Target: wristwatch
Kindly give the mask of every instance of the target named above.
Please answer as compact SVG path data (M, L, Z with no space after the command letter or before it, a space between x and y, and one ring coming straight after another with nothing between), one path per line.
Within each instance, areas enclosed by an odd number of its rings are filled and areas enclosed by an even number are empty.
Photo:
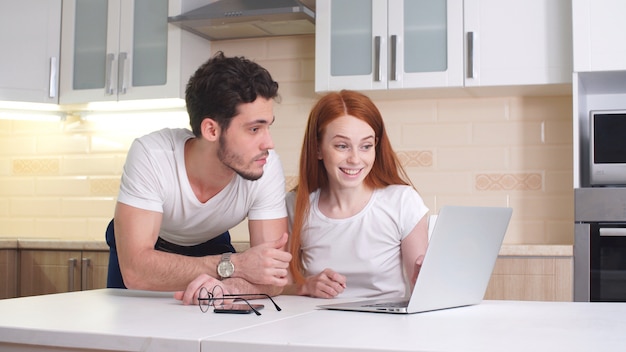
M220 261L218 264L217 268L217 272L221 279L223 279L231 277L234 272L235 268L230 258L232 254L231 252L226 252L228 253L223 253Z

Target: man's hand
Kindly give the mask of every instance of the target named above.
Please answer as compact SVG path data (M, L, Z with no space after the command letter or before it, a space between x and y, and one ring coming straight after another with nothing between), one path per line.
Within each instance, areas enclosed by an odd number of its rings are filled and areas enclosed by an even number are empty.
M297 294L320 298L333 298L344 291L346 284L346 277L333 271L334 270L328 268L316 275L307 277L305 282L302 286L301 291Z
M174 293L174 298L180 301L185 305L198 304L198 298L201 288L204 287L208 292L212 292L213 288L216 286L222 286L222 290L225 295L229 293L226 288L221 281L206 274L202 274L188 284L188 285L185 291L179 291Z
M253 247L241 253L235 253L231 258L235 266L235 270L234 277L243 279L253 284L275 286L283 286L287 284L287 280L288 264L292 257L290 253L284 251L283 249L288 239L288 235L286 232L280 239L264 243ZM238 282L241 286L241 280L236 280L233 278L221 281L207 274L201 274L188 284L185 291L179 291L174 293L174 298L186 305L198 303L197 299L201 288L205 287L210 293L215 286L221 286L224 294L228 294L233 287L229 286ZM253 293L259 290L253 290L249 287L246 292Z
M233 277L240 277L252 283L262 285L283 286L287 284L288 265L292 257L291 254L283 250L288 240L288 234L284 233L280 239L254 246L243 252L234 254L231 258L235 266L235 271Z

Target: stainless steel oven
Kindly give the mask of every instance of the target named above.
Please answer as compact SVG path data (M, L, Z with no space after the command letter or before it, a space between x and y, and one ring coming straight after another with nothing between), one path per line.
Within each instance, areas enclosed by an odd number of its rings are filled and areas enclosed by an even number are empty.
M574 301L626 302L626 188L620 187L603 187L601 188L583 188L575 190L575 232L574 255Z

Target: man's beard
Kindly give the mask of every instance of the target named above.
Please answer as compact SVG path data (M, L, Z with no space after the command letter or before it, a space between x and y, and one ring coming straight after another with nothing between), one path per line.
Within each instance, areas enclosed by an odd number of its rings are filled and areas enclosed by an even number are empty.
M225 165L242 177L247 180L254 181L258 180L263 174L263 169L258 173L254 173L248 170L245 170L245 163L242 157L239 155L230 151L230 149L222 136L220 136L218 153L217 154L219 160ZM263 153L258 157L261 157L268 154L268 152Z

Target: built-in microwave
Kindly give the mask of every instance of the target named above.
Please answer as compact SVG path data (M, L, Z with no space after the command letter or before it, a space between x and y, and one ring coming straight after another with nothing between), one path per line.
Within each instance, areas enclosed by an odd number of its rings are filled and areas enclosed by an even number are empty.
M626 110L596 110L590 112L590 154L590 182L591 186L626 186Z

